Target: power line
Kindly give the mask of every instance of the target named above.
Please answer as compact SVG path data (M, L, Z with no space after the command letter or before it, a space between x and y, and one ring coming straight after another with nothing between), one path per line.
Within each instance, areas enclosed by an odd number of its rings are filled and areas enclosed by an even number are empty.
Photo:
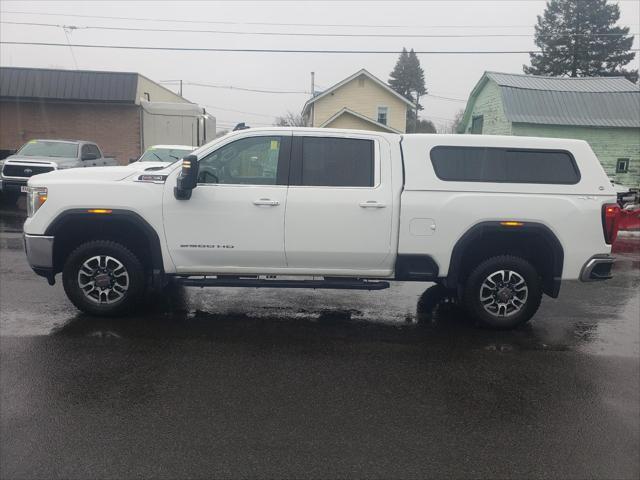
M156 28L128 27L102 26L81 26L32 22L0 21L1 24L21 25L30 26L60 28L74 30L85 30L90 29L97 30L147 32L180 33L209 33L214 34L254 36L319 37L358 38L469 38L534 37L534 33L484 33L462 34L390 34L384 33L380 34L374 33L321 33L299 32L263 32L241 31L182 29ZM560 33L545 35L541 34L537 36L556 38L581 36L582 37L605 37L612 36L616 37L630 35L623 33L588 33Z
M227 89L238 90L242 91L262 93L285 94L310 94L310 92L301 90L294 91L292 90L287 91L285 90L280 90L258 89L243 87L238 87L230 85L218 85L205 83L185 81L183 85L195 86L212 88ZM175 84L180 81L171 81L165 80L158 83L167 84Z
M534 25L424 25L391 25L369 24L338 24L304 23L264 22L226 21L173 19L159 18L137 17L106 16L94 15L52 13L3 10L0 13L5 14L7 13L14 14L44 16L58 16L80 18L87 18L117 20L128 20L154 22L187 23L192 24L247 25L286 26L321 27L370 28L530 28Z
M269 115L260 113L250 112L232 109L226 108L210 105L204 104L200 104L208 108L215 110L227 111L232 112L262 117L266 118L275 119L277 115Z
M69 33L69 29L63 27L63 31L68 45L69 45L69 49L75 66L75 69L78 70L78 66L76 58L72 47L70 43Z
M311 92L302 90L296 91L287 91L263 89L257 89L245 87L241 87L230 85L218 85L187 81L183 81L182 84L185 85L205 87L235 90L262 93L289 94L304 94L309 95ZM450 97L428 93L423 98L431 98L449 101L462 102L466 103L466 99ZM179 84L180 80L160 80L159 83L164 84L169 84L174 85ZM257 114L253 112L249 112L225 109L231 111L235 111L239 113L252 114L264 116L268 116L263 114ZM210 106L213 108L224 110L223 108Z
M421 99L428 98L433 98L442 100L460 102L465 102L466 104L467 100L465 99L455 98L437 95L436 95L428 93L420 98L423 98Z
M218 48L196 47L167 47L145 46L119 45L89 44L71 44L70 46L78 48L117 49L130 50L169 51L198 52L224 52L247 53L293 53L316 54L388 54L399 55L401 52L397 50L328 50L322 49L318 50L304 49L269 49L247 48ZM443 50L416 50L415 54L468 55L466 54L483 55L516 54L542 53L542 50L453 50L449 51ZM0 41L0 44L11 45L49 46L58 47L68 47L69 45L61 43L35 42ZM640 50L636 48L628 50L636 52Z
M87 18L117 20L128 20L152 22L186 23L191 24L243 25L284 26L355 28L414 28L418 29L423 28L530 28L534 25L433 25L363 24L338 24L316 23L296 23L274 22L262 22L211 20L172 19L162 18L134 17L110 16L45 12L34 12L7 10L0 11L0 13L43 16L58 16L80 18ZM540 2L543 0L492 0L501 2L519 4L530 2ZM619 2L637 2L637 0L616 0ZM448 0L448 3L467 1L468 0ZM481 4L484 0L480 0L477 4Z

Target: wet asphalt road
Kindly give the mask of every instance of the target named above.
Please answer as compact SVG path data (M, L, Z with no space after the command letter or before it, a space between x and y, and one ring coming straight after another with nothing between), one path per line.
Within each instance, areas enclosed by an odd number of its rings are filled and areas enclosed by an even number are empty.
M418 299L428 284L399 284L383 292L215 289L171 289L165 296L151 299L142 314L108 321L79 314L66 299L59 282L52 288L29 270L21 247L21 212L0 210L0 477L4 479L65 478L361 477L374 478L638 478L640 474L640 303L638 298L640 257L637 250L619 256L615 279L604 284L564 284L559 300L546 299L532 323L511 333L480 330L455 311L439 312L433 321L425 322Z

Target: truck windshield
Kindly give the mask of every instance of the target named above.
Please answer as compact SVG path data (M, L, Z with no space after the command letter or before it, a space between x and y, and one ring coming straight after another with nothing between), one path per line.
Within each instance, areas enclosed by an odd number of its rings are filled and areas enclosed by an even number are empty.
M44 140L32 140L26 143L16 154L28 157L49 157L72 158L76 158L78 155L78 144L69 142L51 142Z
M158 148L151 147L145 152L139 160L141 162L165 162L172 163L190 154L193 150L189 149Z
M25 144L15 155L28 156L56 157L61 158L77 158L78 154L78 144L70 142L36 140L32 140Z

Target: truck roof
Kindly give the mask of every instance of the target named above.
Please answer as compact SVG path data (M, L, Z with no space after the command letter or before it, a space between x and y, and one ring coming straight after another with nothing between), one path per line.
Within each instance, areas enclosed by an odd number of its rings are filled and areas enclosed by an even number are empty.
M71 143L85 143L96 144L96 142L84 140L61 139L32 139L25 143L28 143L32 141L47 142Z
M324 128L317 127L250 127L251 131L260 131L271 132L280 130L285 131L347 135L359 134L380 136L397 140L401 138L407 141L427 140L431 143L436 142L452 142L457 145L509 146L516 147L557 148L562 147L566 148L571 145L582 145L587 143L583 140L545 137L533 137L506 135L487 135L453 134L407 133L400 134L365 130ZM228 133L233 134L247 131L247 129Z

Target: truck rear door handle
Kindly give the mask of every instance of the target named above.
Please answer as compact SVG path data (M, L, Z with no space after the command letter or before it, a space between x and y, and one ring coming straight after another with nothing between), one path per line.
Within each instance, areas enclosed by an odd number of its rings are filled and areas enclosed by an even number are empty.
M375 201L367 201L359 203L359 206L363 208L384 208L387 206L383 203L382 203Z
M254 205L259 206L277 206L281 203L279 201L266 198L262 198L260 199L252 201Z

